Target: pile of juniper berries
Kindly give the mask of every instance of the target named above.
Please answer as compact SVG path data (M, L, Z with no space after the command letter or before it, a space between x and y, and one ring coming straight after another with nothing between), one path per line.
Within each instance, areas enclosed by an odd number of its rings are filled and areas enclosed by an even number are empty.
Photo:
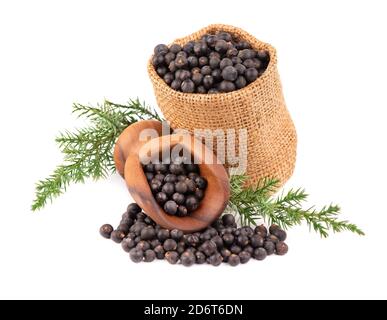
M151 163L143 166L143 169L151 190L158 204L163 207L164 211L168 214L183 217L188 215L199 207L201 201L204 197L207 184L207 180L200 176L200 170L198 164L189 163L185 164L182 158L178 157L170 164L162 164L164 163L154 164Z
M230 214L226 214L214 222L213 225L201 231L190 234L185 234L181 231L176 229L172 230L163 229L142 212L141 208L133 202L127 208L117 229L107 224L100 227L100 233L104 238L111 239L116 243L120 243L124 251L129 253L130 259L135 262L151 262L157 259L161 260L165 259L172 264L180 263L185 266L207 263L217 267L223 262L233 266L246 263L252 258L256 260L264 260L267 256L272 254L283 255L287 253L288 247L285 242L287 233L274 224L268 229L263 225L258 226L254 229L250 227L237 227L234 216Z
M206 34L198 41L192 41L187 43L183 47L177 44L173 44L169 47L164 44L157 45L154 49L154 55L152 59L152 63L157 73L172 89L186 93L199 93L203 94L207 93L212 94L229 92L243 88L254 81L264 73L269 63L270 58L269 53L265 50L254 50L248 42L237 39L227 32L219 32L215 34Z

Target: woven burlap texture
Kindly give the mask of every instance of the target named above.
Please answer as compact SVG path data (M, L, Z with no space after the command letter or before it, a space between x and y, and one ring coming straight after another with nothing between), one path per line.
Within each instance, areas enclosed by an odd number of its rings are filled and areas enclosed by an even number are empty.
M277 59L276 50L270 45L260 41L242 29L227 25L215 24L202 29L186 37L175 40L174 42L183 45L190 41L200 39L204 34L225 31L231 33L238 39L248 41L254 49L264 49L270 53L270 62L265 73L254 82L242 89L230 93L214 94L187 94L173 90L158 76L150 60L148 64L148 72L153 85L157 102L166 119L170 122L172 128L183 128L188 130L192 133L194 129L209 129L213 130L220 129L247 129L248 136L247 145L247 173L251 179L251 185L256 183L263 177L273 177L279 179L282 186L291 176L295 167L297 139L296 131L284 100L281 83L277 69Z

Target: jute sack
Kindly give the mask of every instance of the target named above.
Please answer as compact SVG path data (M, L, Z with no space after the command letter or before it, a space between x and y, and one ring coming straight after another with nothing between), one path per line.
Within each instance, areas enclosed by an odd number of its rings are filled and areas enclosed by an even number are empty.
M194 129L209 129L214 130L221 129L225 130L230 129L246 129L248 134L247 145L247 171L251 184L257 183L263 177L273 177L279 179L282 185L289 179L293 172L295 164L297 139L294 125L285 104L280 80L277 68L277 59L276 50L270 45L262 42L243 30L227 25L211 25L183 38L178 39L173 42L183 45L192 40L199 40L203 35L220 31L228 32L238 39L248 41L254 49L267 50L270 54L270 62L265 72L254 82L242 89L230 93L214 94L189 94L176 91L170 88L157 74L150 60L148 66L148 72L153 85L157 102L166 119L170 122L172 128L184 128L193 133ZM225 162L226 167L231 166L229 162Z

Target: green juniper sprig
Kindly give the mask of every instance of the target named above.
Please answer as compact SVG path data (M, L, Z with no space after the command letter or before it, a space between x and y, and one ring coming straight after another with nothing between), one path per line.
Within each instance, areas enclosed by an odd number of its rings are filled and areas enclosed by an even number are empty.
M350 231L359 235L364 235L364 232L354 224L339 219L340 207L336 205L329 205L317 210L314 206L304 210L302 205L306 201L308 196L303 189L291 189L287 193L283 193L276 197L272 196L278 186L279 180L267 178L261 180L256 187L243 188L248 178L243 175L237 175L231 177L231 196L228 210L236 213L240 215L242 225L256 225L256 219L262 219L269 224L276 224L285 229L298 225L304 222L322 237L327 238L331 229L334 232Z
M38 182L36 186L36 197L32 205L32 210L35 211L44 207L47 202L62 194L71 183L84 182L86 178L91 178L95 180L106 177L115 171L113 156L113 150L115 142L118 137L123 130L130 125L140 120L151 119L162 120L156 111L137 99L133 99L124 105L111 102L106 100L95 107L76 103L73 106L73 112L79 117L84 117L90 121L91 125L85 128L76 130L74 132L66 131L58 136L56 140L64 156L64 163L58 166L51 175L47 178Z

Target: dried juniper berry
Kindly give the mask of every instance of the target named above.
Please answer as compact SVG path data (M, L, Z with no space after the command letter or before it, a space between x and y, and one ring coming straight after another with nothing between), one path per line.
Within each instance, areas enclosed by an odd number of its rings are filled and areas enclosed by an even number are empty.
M196 90L197 93L202 94L206 94L207 92L207 91L204 86L198 86Z
M189 42L183 46L183 50L188 54L189 54L193 53L194 41L191 41Z
M209 89L213 86L214 80L212 76L210 75L205 75L203 79L203 84L204 88Z
M197 73L193 74L191 78L193 82L196 86L198 86L202 83L203 79L203 75L200 73Z
M220 252L223 258L223 261L226 262L227 262L232 253L231 252L229 249L225 248L223 248Z
M219 90L222 92L227 93L235 90L235 84L233 82L224 80L219 85Z
M196 186L198 187L198 188L203 190L206 189L207 185L208 184L206 179L203 177L200 176L195 179Z
M227 52L228 48L227 42L225 40L221 39L217 41L216 40L215 46L215 50L220 53L223 53Z
M188 66L188 62L187 58L183 55L177 55L174 61L177 68L184 68Z
M176 55L174 53L170 52L168 52L164 57L164 62L167 66L168 65L176 58Z
M201 74L204 76L211 75L212 71L211 67L207 65L206 65L202 67L201 70Z
M184 171L184 168L182 164L177 164L173 163L169 165L169 171L173 174L177 175L181 175Z
M248 68L245 72L245 77L248 82L252 82L256 80L257 79L259 74L257 70L254 68Z
M186 244L192 247L196 247L200 242L200 240L199 236L198 236L194 234L190 234L186 236L185 241Z
M279 255L285 255L288 251L288 247L286 243L282 241L281 241L276 244L276 254Z
M114 229L113 228L110 224L103 224L105 225L101 226L100 231L101 236L107 239L110 239L112 233Z
M159 66L156 71L157 71L158 75L163 78L168 72L169 70L168 71L167 67L163 66Z
M230 251L235 254L239 254L242 250L241 247L235 244L234 244L230 247Z
M213 57L211 58L210 58L209 62L209 66L213 69L215 69L219 68L220 64L220 60L221 61L218 57Z
M228 246L233 244L234 242L234 236L231 234L224 234L222 238L225 245L229 245Z
M153 262L156 258L156 254L153 250L149 249L144 252L144 262Z
M191 93L195 92L195 85L193 81L189 79L187 79L183 81L181 85L181 90L185 93Z
M168 200L164 205L164 209L166 213L172 215L176 215L178 208L178 206L175 201L171 200Z
M220 32L217 35L218 38L224 40L228 42L232 41L232 37L230 33L226 32L222 32L224 31Z
M150 245L152 249L153 247L153 249L162 244L161 243L158 239L154 239L150 241Z
M264 238L257 234L256 234L252 236L251 235L250 242L252 247L254 248L263 247L264 242Z
M134 240L134 239L125 238L121 243L121 245L122 249L126 252L130 252L130 250L136 246L136 244Z
M181 81L177 79L176 79L174 80L173 80L171 84L171 88L177 91L179 91L181 88Z
M117 228L117 231L120 231L123 232L126 236L129 232L130 227L129 225L125 223L121 223Z
M179 254L175 251L169 251L165 253L165 259L171 264L176 264L179 260Z
M199 57L203 56L207 54L208 48L207 43L203 41L199 41L194 44L193 50L195 54Z
M192 193L194 193L197 187L196 183L192 180L191 179L187 179L185 182L187 186L187 192Z
M204 264L206 262L206 258L205 254L200 251L196 251L198 252L195 252L196 262L196 264Z
M169 198L170 197L175 193L175 188L174 183L168 182L164 184L161 190L162 190L162 192L166 194Z
M267 257L267 253L265 249L263 248L258 248L254 250L253 257L257 260L263 260Z
M251 254L250 253L246 251L241 251L243 252L239 253L240 263L243 264L247 263L251 258Z
M194 194L195 196L198 200L202 200L204 197L204 191L200 189L196 189Z
M254 50L250 49L244 49L240 51L239 50L238 57L241 58L243 60L255 58L256 54L256 52Z
M178 75L179 80L184 81L190 78L191 76L191 72L187 70L179 70L180 72Z
M269 55L268 51L264 50L258 50L256 56L257 54L257 58L258 58L263 62L268 62L269 60Z
M176 249L177 245L176 241L172 239L168 239L164 241L163 247L165 251L172 251Z
M155 197L156 201L161 205L162 205L168 200L168 196L163 192L158 192Z
M199 201L198 200L195 196L191 195L188 195L185 202L186 209L191 212L196 210L197 209L199 205Z
M152 191L152 192L156 193L160 191L161 191L162 183L160 180L154 178L154 180L153 178L150 184L150 187Z
M247 68L242 64L240 63L236 64L235 63L234 67L237 71L239 75L244 75L245 72Z
M208 262L212 265L214 266L218 266L222 263L223 259L223 257L218 253L216 253L214 254L208 258Z
M199 251L203 252L206 256L210 256L216 252L217 251L217 247L215 243L213 241L209 240L207 241L206 241L199 247Z
M124 232L116 230L114 230L111 234L111 240L112 240L116 243L121 243L125 237L127 235Z
M203 56L198 59L199 67L207 66L209 62L209 61L208 57L204 56Z
M157 233L157 238L162 242L163 242L169 238L170 237L170 233L169 230L165 229L160 229Z
M153 227L151 226L147 226L141 230L141 232L140 236L142 240L151 240L155 238L156 237L156 233Z
M155 68L159 67L159 66L164 64L165 60L165 57L161 54L157 54L153 56L152 60L152 64Z
M243 62L241 58L237 57L232 57L231 59L234 65L234 66L238 64L242 64L242 62Z
M222 71L222 76L224 80L231 81L235 81L237 79L238 75L238 71L232 66L226 66Z
M154 177L154 179L159 180L161 182L163 182L165 177L165 175L160 173L157 173Z
M241 261L240 262L240 258L239 255L233 254L231 254L228 259L228 262L230 266L235 266L239 265Z
M247 84L247 83L246 79L242 76L238 76L238 77L235 82L235 85L237 89L241 89L245 87Z
M177 246L176 251L180 254L181 254L186 250L186 246L184 241L181 241L177 243Z
M220 63L220 65L219 65L221 70L225 69L226 67L231 66L233 65L232 60L228 58L223 58Z
M248 245L249 243L249 239L248 237L244 235L239 235L241 236L238 236L237 240L237 244L241 247L243 248L244 247Z
M271 234L269 235L268 235L266 239L274 243L275 244L277 244L279 241L279 239L275 236Z
M222 216L222 219L224 226L232 226L235 222L235 217L231 214L226 214Z
M178 193L174 193L172 196L172 200L176 202L176 204L181 205L183 205L185 202L185 196L182 194Z
M129 204L127 208L127 212L132 216L133 213L135 215L141 212L142 210L136 203L132 203L130 204Z
M271 241L265 241L263 246L266 251L268 255L272 255L275 251L276 245Z
M211 239L216 245L218 249L219 249L223 248L224 244L222 238L218 235L216 235L211 238Z
M222 70L218 69L214 69L216 70L213 70L211 74L214 80L214 82L218 82L222 81ZM217 92L219 91L215 88L210 89L213 90L217 90Z
M238 51L235 47L233 48L228 49L227 54L226 52L227 57L231 58L236 56L238 55Z
M138 263L142 261L143 261L144 255L142 250L135 248L134 248L130 250L129 254L130 258L133 262Z
M158 245L158 246L154 248L154 251L156 255L156 258L160 260L164 259L165 251L162 245Z
M272 225L269 230L270 233L275 236L280 240L278 241L285 241L287 237L287 235L285 231L281 229L277 226L276 225Z
M187 58L189 66L191 69L197 67L198 67L199 63L199 61L197 57L195 56L190 56Z
M250 245L246 246L243 250L243 251L250 253L250 255L252 255L255 249Z
M188 189L187 185L185 181L180 181L176 183L175 187L175 191L181 194L185 194L188 190Z
M182 205L179 205L178 208L177 215L180 217L184 217L188 215L188 211L186 207Z
M169 49L167 45L163 44L158 44L154 49L154 53L157 54L164 54L164 56L167 52L168 54Z
M175 240L175 241L179 241L183 238L184 234L181 230L175 229L174 229L170 231L170 234L171 238Z
M236 43L236 48L239 50L247 49L251 48L250 44L248 42L244 41L238 41L240 42Z
M181 255L180 259L182 264L183 265L188 267L191 266L196 263L196 258L195 254L190 251L186 251Z
M150 249L150 245L147 241L141 240L141 241L137 243L136 248L142 250L142 251L146 251L146 250Z
M121 226L121 224L125 224L129 227L131 227L133 225L134 221L132 218L122 218L120 224Z
M256 227L254 231L256 234L260 234L262 237L266 237L267 235L267 229L264 225L260 225Z

